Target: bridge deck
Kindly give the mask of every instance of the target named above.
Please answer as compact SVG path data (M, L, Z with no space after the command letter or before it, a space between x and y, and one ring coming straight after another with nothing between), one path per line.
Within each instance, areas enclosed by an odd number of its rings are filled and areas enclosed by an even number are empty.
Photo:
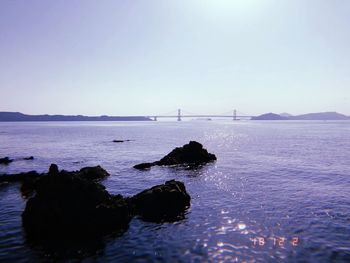
M255 116L238 115L234 116L232 115L208 115L202 114L204 115L182 115L179 117L183 118L190 117L195 118L199 118L204 117L209 118L213 117L212 118L218 117L219 118L250 118ZM177 118L180 116L176 115L152 115L147 117L165 118Z

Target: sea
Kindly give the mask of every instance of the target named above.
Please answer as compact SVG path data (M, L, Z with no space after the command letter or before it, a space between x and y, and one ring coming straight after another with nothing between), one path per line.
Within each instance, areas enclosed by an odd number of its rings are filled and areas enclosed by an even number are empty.
M152 223L133 218L128 229L122 234L105 236L101 240L81 246L62 249L58 247L48 248L44 245L33 244L26 237L22 227L21 216L27 201L21 196L19 183L0 184L0 262L188 262L350 262L350 121L244 121L215 120L209 121L189 120L183 121L104 122L0 122L0 157L8 156L14 160L10 165L0 165L0 174L9 174L29 171L47 172L51 163L57 164L59 168L71 171L84 167L100 165L112 175L101 182L110 193L131 196L145 189L172 179L183 181L191 197L191 206L181 221L168 223ZM135 164L159 160L173 149L192 141L198 141L210 152L217 156L217 161L194 169L186 167L154 167L148 171L140 171L133 168ZM131 140L114 144L113 140ZM22 160L29 156L34 156L34 160Z

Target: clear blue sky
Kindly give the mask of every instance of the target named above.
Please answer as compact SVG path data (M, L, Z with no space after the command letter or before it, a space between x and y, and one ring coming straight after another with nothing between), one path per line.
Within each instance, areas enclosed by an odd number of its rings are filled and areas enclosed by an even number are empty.
M162 0L155 1L151 0L71 0L40 1L34 0L0 0L0 111L19 111L32 114L46 113L100 115L161 114L180 108L193 113L222 113L235 108L242 112L253 114L269 112L288 112L293 114L323 111L338 111L350 116L350 1L344 0Z

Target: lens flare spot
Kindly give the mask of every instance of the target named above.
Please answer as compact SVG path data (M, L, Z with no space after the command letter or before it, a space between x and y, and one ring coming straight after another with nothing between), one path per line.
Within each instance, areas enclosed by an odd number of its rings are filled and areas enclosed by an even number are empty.
M239 230L242 230L246 229L246 224L242 223L238 223L237 226Z
M223 247L224 245L224 243L222 242L218 242L217 245L219 247Z

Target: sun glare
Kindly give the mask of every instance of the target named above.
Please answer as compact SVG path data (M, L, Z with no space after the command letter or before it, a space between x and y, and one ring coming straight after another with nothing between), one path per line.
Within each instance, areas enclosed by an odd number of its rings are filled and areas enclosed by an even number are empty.
M266 5L267 1L251 0L203 0L198 2L204 10L204 11L217 19L226 19L230 17L251 17L259 14L263 9Z

